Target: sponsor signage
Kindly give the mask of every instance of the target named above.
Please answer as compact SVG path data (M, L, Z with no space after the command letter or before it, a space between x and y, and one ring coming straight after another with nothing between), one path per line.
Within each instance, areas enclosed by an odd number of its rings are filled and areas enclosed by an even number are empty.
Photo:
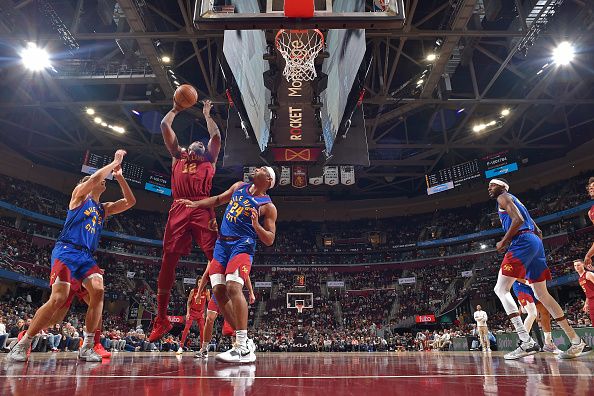
M327 281L327 285L328 287L339 288L345 287L345 282L343 281Z
M435 315L431 314L427 314L429 315L416 315L415 318L415 322L418 323L435 323L436 321Z
M257 288L271 288L272 286L272 282L266 281L257 281L254 283L254 287Z
M406 278L400 278L399 277L398 282L400 285L405 284L412 284L416 283L416 277L408 277Z

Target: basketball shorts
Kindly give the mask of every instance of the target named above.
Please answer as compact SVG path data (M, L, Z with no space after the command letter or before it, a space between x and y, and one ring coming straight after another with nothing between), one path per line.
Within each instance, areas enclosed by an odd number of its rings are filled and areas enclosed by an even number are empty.
M73 281L81 282L88 277L94 274L103 274L103 270L98 267L90 251L86 250L80 250L70 244L66 244L61 242L57 242L52 252L51 261L50 286L57 282L60 283L69 283L72 285Z
M70 283L71 285L68 297L62 307L70 307L74 299L74 297L78 297L79 301L83 302L88 294L86 289L82 286L82 282L72 279Z
M220 314L220 310L216 301L214 298L211 298L208 304L207 311L210 311Z
M524 233L514 237L509 249L505 255L501 265L501 271L503 275L520 279L526 279L530 284L552 279L550 269L547 267L544 247L539 237L532 233Z
M220 239L216 241L213 259L210 268L210 277L212 288L220 284L224 284L228 281L234 281L243 285L249 276L256 248L256 241L249 237L240 239L233 241L224 241Z
M192 245L192 239L197 243L205 254L208 260L212 259L214 249L218 234L217 230L216 219L213 209L204 209L188 208L184 205L180 203L174 202L170 209L163 240L163 248L165 253L177 253L182 255L186 255L190 253Z
M524 307L530 303L536 303L535 299L528 293L523 292L519 292L516 296L521 305Z
M190 319L193 320L197 320L204 319L204 312L202 311L196 311L190 310Z

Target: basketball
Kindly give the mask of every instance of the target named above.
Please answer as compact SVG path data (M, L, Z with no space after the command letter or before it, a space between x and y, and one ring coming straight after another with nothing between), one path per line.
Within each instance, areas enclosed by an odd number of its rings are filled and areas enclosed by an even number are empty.
M191 85L187 84L184 84L177 88L174 94L174 102L178 105L185 109L191 107L197 103L198 98L198 94L195 88Z

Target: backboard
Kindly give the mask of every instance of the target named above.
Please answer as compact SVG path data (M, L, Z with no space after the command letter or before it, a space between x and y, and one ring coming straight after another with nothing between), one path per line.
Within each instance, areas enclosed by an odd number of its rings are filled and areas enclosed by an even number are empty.
M287 300L287 309L295 309L300 312L304 309L313 309L313 293L299 293L289 292L286 294Z
M284 0L197 0L195 8L194 21L196 28L204 30L255 29L259 30L276 29L392 29L399 29L403 27L405 17L403 0L315 0L315 10L312 18L300 18L286 19L284 11Z

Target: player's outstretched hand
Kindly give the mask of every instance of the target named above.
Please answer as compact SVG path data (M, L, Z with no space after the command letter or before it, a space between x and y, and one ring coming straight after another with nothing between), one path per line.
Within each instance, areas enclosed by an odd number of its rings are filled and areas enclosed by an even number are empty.
M594 267L592 265L592 258L586 256L583 261L584 261L584 264L587 270L593 271L594 269Z
M503 253L505 252L507 248L507 244L506 244L502 241L498 241L496 245L496 249L499 253Z
M250 293L249 298L249 303L250 305L254 303L255 301L255 295L252 293Z
M201 208L202 206L201 201L193 201L186 199L178 199L177 202L178 202L185 205L186 207L191 208Z
M210 113L213 106L212 102L208 99L203 101L203 113L205 117L206 118L210 117Z
M178 113L184 110L184 108L182 107L173 100L173 107L172 111L175 113Z
M114 157L114 163L116 166L116 167L121 165L124 157L127 153L126 151L122 149L119 149L115 152Z

